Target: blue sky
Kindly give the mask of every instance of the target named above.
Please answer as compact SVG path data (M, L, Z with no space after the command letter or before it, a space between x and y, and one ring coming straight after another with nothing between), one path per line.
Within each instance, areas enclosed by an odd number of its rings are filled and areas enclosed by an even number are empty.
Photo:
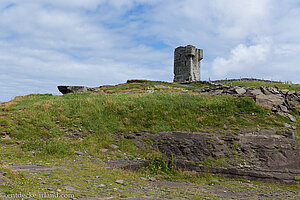
M59 94L56 85L75 85L98 86L104 84L115 84L124 82L128 79L144 79L172 81L173 77L173 59L174 49L178 46L191 44L204 50L204 57L201 68L201 76L202 80L247 77L252 77L284 81L289 80L295 83L300 83L300 0L250 0L246 1L234 0L163 0L9 0L0 0L0 101L7 101L16 96L34 93L46 93Z

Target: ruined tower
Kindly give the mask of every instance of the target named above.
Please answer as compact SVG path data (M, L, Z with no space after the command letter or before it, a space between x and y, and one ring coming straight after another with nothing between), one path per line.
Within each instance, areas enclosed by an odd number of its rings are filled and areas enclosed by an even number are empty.
M174 82L189 82L200 81L200 62L203 58L203 51L202 49L198 49L191 45L187 45L189 46L183 47L181 46L176 48L174 54Z

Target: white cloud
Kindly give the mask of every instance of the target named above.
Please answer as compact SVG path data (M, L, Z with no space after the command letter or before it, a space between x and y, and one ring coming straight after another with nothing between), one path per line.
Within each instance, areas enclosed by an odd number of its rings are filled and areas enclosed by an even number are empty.
M188 0L179 1L169 0L62 0L2 0L0 6L0 91L2 95L0 101L7 100L15 95L31 93L57 93L56 86L60 84L71 84L95 86L102 84L119 83L131 78L142 78L171 81L173 77L173 54L174 48L180 45L192 44L204 49L204 59L202 65L202 78L207 80L209 76L213 79L230 77L249 76L261 78L269 78L299 82L300 72L298 57L300 53L300 15L299 2L295 0L280 1L260 0L239 1L235 0L220 1Z
M261 66L267 59L270 53L272 44L270 40L266 39L261 43L249 46L245 46L244 44L240 44L233 49L232 49L230 53L229 58L218 57L213 61L212 65L212 69L214 73L217 77L223 77L230 76L230 74L234 74L238 73L243 75L245 77L249 71L253 71L257 68L261 68Z

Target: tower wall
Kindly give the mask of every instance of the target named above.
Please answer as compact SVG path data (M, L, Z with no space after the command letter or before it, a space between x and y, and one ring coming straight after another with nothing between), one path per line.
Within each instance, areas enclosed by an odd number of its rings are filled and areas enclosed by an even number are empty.
M185 47L179 47L175 49L174 56L174 82L189 82L200 81L200 62L203 58L203 51L202 49L198 49L191 45L189 45Z

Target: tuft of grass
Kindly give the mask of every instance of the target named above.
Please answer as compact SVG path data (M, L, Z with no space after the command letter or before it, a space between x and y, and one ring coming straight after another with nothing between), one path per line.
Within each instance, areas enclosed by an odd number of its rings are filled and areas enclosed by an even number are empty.
M69 140L65 139L52 139L46 140L37 139L33 140L30 140L26 142L21 144L21 146L22 150L29 151L34 151L34 154L39 157L52 157L50 156L59 157L72 156L73 152L73 146Z
M151 175L164 174L175 174L179 171L177 171L176 161L176 157L175 156L174 158L172 154L172 159L170 161L166 159L165 153L157 157L153 158L151 162L147 167Z
M204 166L213 167L217 166L220 167L224 167L228 166L227 161L226 163L226 158L224 157L220 158L216 158L218 159L211 157L213 156L209 156L207 159L202 162L202 163Z

